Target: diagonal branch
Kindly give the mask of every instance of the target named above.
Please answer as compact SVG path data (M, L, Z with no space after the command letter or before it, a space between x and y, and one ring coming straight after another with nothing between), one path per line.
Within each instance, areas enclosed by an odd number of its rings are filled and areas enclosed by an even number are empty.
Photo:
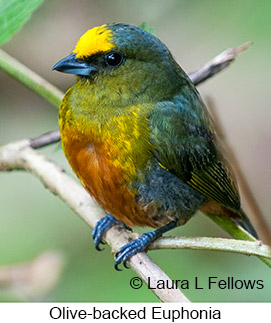
M64 173L62 169L31 148L29 140L23 140L0 147L0 171L17 170L24 170L29 172L36 176L52 193L58 196L91 227L94 227L97 221L102 218L105 214L104 210L95 202L85 190L72 179ZM139 253L133 256L129 262L131 267L142 279L146 284L150 276L154 283L161 279L165 281L170 281L169 277L148 257L146 253ZM119 226L115 226L107 231L104 238L111 247L113 252L116 252L121 246L126 244L130 241L131 237L136 238L138 234L133 234ZM190 302L179 289L161 289L152 290L159 299L164 302Z
M231 48L226 50L208 62L203 66L195 71L191 73L189 73L189 76L192 81L195 85L199 85L201 83L205 81L226 68L232 62L233 62L239 53L247 49L251 44L252 43L248 42L236 48L232 49Z
M0 50L0 68L15 79L22 83L31 90L39 95L58 108L61 101L63 97L63 93L60 90L30 69L11 56L1 49Z

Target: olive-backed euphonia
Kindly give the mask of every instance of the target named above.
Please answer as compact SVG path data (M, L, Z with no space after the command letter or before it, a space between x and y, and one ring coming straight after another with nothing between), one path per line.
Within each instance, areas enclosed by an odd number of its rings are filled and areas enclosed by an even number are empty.
M62 102L59 113L59 124L63 149L71 166L85 188L109 214L98 222L93 232L94 242L97 249L102 241L103 233L113 225L120 222L128 227L141 226L149 226L157 229L125 245L116 254L115 267L126 262L134 254L145 249L150 243L167 231L188 221L198 209L217 214L225 214L237 222L256 237L256 232L241 208L239 194L228 165L225 160L215 132L212 120L197 90L187 75L177 63L168 49L158 38L135 26L118 23L113 23L96 27L86 32L79 40L72 54L58 62L53 69L63 72L76 74L78 77L74 86L68 90Z

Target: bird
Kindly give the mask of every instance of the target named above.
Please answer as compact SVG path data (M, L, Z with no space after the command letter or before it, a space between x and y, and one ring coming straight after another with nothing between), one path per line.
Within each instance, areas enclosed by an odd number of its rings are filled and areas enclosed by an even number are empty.
M128 260L137 253L146 250L149 244L171 229L184 224L199 210L206 212L225 215L252 235L257 238L257 234L248 218L242 209L237 184L221 142L218 137L214 123L198 91L187 75L174 58L167 46L154 35L136 26L120 23L108 23L90 29L82 35L71 54L64 58L54 65L53 70L77 75L76 82L66 93L61 103L59 111L59 125L63 150L73 170L86 190L106 210L107 215L97 222L92 233L96 249L101 250L100 245L103 241L103 234L114 225L119 224L129 229L136 227L150 227L155 230L143 233L138 239L133 240L119 249L115 256L115 267L118 271L121 263L128 268Z

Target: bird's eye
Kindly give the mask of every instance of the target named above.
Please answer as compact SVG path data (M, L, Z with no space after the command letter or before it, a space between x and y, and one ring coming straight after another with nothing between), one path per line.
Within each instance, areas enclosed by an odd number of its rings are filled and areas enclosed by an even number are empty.
M106 63L108 66L117 67L123 62L123 55L119 52L110 52L112 53L108 53L105 58Z

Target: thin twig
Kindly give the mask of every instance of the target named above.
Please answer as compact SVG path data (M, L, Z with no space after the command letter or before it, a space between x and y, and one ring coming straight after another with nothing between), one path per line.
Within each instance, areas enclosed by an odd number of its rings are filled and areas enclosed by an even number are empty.
M37 137L30 139L30 147L34 149L41 148L57 142L60 141L60 134L59 130L55 130L53 131L47 132Z
M165 238L160 238L153 242L148 249L150 250L161 249L190 249L199 250L220 251L224 251L242 254L248 255L252 255L264 257L271 259L271 248L260 241L249 241L230 239L221 238L199 237L167 237Z
M44 98L58 108L63 97L63 93L57 88L37 74L31 70L11 56L9 55L0 48L0 68L15 79L19 81L26 86L36 93Z
M251 42L248 42L236 48L232 49L231 48L226 50L214 58L203 66L195 71L191 73L189 73L189 76L192 81L195 85L199 85L201 83L205 81L226 68L237 56L239 53L247 49L251 44Z

